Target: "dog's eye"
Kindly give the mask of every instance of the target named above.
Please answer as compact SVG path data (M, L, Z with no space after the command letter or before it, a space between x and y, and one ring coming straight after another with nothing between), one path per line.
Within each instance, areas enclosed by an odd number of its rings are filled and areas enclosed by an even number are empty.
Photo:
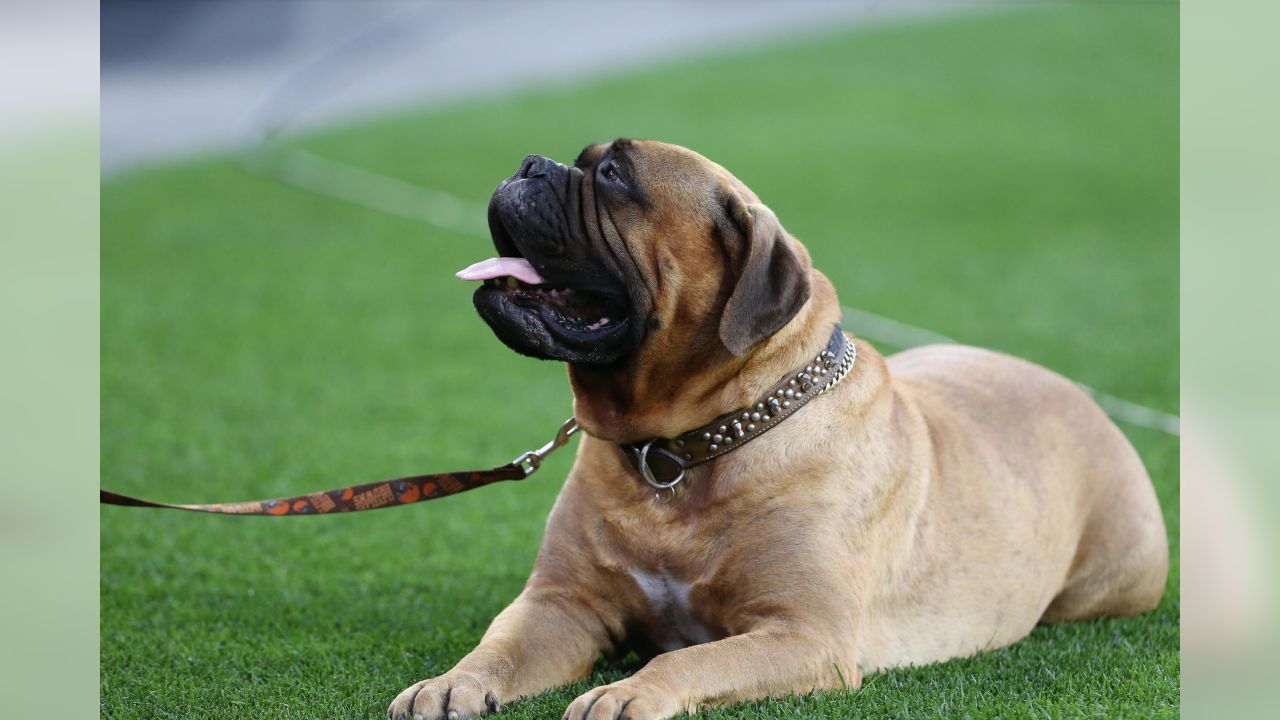
M610 161L601 167L601 176L608 181L619 184L623 184L622 178L617 166L613 161Z

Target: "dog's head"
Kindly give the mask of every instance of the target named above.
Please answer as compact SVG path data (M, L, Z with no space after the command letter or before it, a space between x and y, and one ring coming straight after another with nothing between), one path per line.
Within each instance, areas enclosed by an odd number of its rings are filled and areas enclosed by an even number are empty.
M640 386L676 389L686 377L713 363L733 363L788 323L811 296L809 256L751 191L722 167L685 148L653 141L619 140L586 147L571 167L534 154L525 158L516 174L500 183L489 204L489 224L499 258L479 263L459 276L484 282L474 295L476 309L502 341L520 354L569 362L576 391L611 391L614 414L632 409Z

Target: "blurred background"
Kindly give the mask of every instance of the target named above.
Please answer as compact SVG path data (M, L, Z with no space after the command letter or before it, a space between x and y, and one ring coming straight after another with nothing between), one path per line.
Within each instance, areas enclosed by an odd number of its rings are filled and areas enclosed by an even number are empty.
M107 0L101 4L102 486L176 502L280 496L411 472L485 466L541 444L569 411L563 369L506 352L476 317L454 270L489 254L483 211L489 192L530 151L569 161L584 144L625 135L684 143L728 167L770 204L840 291L848 328L887 352L942 339L992 347L1037 361L1091 387L1140 451L1160 494L1175 559L1181 539L1178 234L1178 4L1170 2L896 1L869 2L291 2ZM104 510L101 517L101 714L108 717L255 717L376 716L403 686L451 667L521 587L569 457L558 457L535 481L383 514L274 523ZM964 661L873 676L861 692L729 708L714 717L894 715L1176 715L1181 707L1181 565L1176 560L1164 603L1142 618L1041 628L1017 647ZM1194 598L1210 622L1197 635L1207 656L1234 659L1256 644L1267 583L1250 551L1260 543L1246 500L1202 482L1198 517L1222 543L1198 560L1212 590ZM511 706L504 717L555 717L577 693L635 669L625 662L602 666L591 681Z
M846 25L962 9L969 4L958 0L883 0L716 3L638 2L520 2L516 0L487 0L483 2L295 0L267 3L250 0L105 0L102 19L102 160L106 173L160 159L252 144L265 132L314 128L410 107L418 108L535 85L556 85L675 57L708 54L738 45L807 32L831 23Z

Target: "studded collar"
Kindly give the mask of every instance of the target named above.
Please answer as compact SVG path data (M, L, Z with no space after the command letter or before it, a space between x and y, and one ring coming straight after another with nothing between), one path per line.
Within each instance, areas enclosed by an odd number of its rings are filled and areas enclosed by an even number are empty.
M624 454L637 469L644 481L656 490L658 502L669 502L688 469L715 459L740 447L775 427L809 401L835 386L850 372L856 359L856 347L836 325L825 349L804 367L789 373L769 389L752 405L721 416L703 426L671 439L657 438L642 442L621 445Z

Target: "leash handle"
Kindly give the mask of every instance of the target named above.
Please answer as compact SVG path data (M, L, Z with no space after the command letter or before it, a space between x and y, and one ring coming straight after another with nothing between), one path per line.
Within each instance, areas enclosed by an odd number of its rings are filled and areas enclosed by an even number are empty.
M560 428L555 437L541 448L522 454L510 463L488 470L454 472L409 476L291 497L233 503L193 504L173 504L157 502L100 489L100 503L107 505L169 509L218 514L271 516L312 515L370 510L416 503L456 494L504 480L522 480L537 471L546 457L567 443L578 428L575 418L569 418Z

